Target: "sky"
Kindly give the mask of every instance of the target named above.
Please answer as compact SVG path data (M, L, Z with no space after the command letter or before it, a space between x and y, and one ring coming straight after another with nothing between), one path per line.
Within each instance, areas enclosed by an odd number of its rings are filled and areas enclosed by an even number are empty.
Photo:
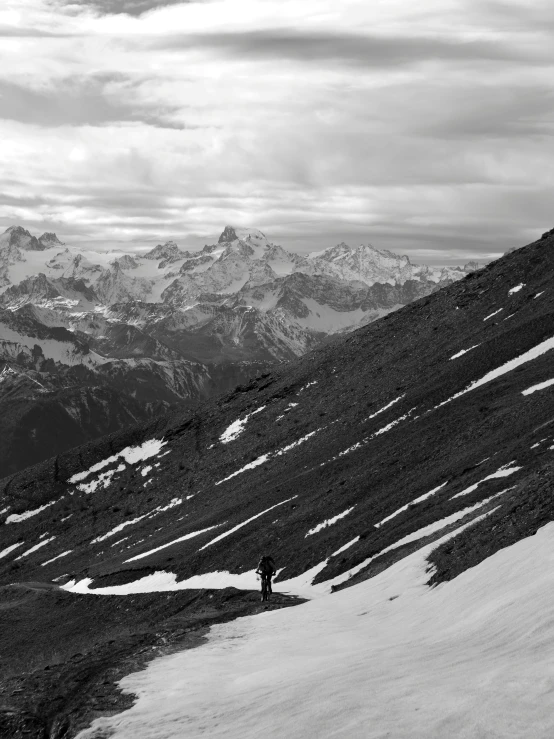
M470 259L488 260L535 239L554 226L554 6L547 0L300 0L3 0L0 9L0 229L19 223L35 233L54 230L63 241L100 248L141 247L173 239L189 249L214 242L226 224L259 227L272 241L303 252L325 248L343 241L355 246L361 242L407 254L415 261L448 264Z

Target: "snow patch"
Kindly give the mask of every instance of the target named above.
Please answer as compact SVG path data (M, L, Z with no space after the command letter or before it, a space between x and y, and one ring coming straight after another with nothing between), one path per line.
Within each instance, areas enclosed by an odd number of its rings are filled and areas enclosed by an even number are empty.
M472 485L450 498L453 499L469 494L477 489L479 485L488 480L507 477L522 469L521 465L513 467L509 466L515 463L511 462L501 467L495 472Z
M67 550L49 560L45 561L46 562L41 563L41 566L46 566L55 561L70 554L73 550Z
M228 426L218 439L223 443L226 444L236 439L243 431L248 421L251 417L264 410L266 406L264 405L247 415L242 419L238 419Z
M171 546L198 536L221 526L225 524L219 524L201 530L190 533L148 551L135 556L125 561L126 563L138 560L144 558L164 549Z
M76 474L69 478L68 482L74 484L84 479L90 475L117 461L119 458L123 458L126 463L130 465L146 460L156 455L160 456L161 448L168 443L158 439L151 439L146 441L141 445L134 447L127 447L115 455L109 457L99 462L92 466L87 470Z
M433 489L427 493L413 500L409 503L405 505L398 509L388 516L384 518L379 522L374 525L376 529L380 527L385 523L407 510L410 506L415 505L426 500L436 494L440 490L448 484L448 480L437 487Z
M198 550L201 551L232 534L252 521L258 518L272 510L299 497L296 495L290 498L285 500L270 507L253 516L212 540L202 547Z
M118 467L100 474L98 478L94 479L87 483L82 483L77 486L77 489L85 493L90 494L96 491L100 485L104 490L109 486L115 474L125 470L125 465L121 464Z
M57 537L53 536L50 538L42 541L37 544L24 552L15 559L17 560L26 557L35 552L52 541Z
M399 396L391 401L386 405L381 408L363 420L362 423L364 423L369 420L374 418L387 410L406 396L404 395Z
M125 528L131 525L133 525L139 522L148 516L150 514L145 514L134 519L126 520L128 521L123 522L112 529L105 534L95 538L91 542L91 544L95 544L105 540L110 537L118 533Z
M436 406L433 410L437 409L458 398L467 393L472 391L485 384L494 380L527 362L531 361L554 348L554 337L546 340L519 356L509 361L503 365L489 372L481 378L473 382L464 389Z
M517 285L509 290L507 294L512 295L520 291L525 285L524 283L521 283Z
M263 464L271 458L281 456L283 455L292 449L302 444L317 433L323 429L319 428L314 431L309 433L303 437L273 453L267 453L259 457L233 473L227 477L215 483L215 485L219 485L231 479L240 474Z
M352 507L339 514L332 518L328 519L309 530L305 536L306 539L309 536L313 535L326 528L334 524L346 516L353 511L355 506Z
M318 381L311 381L301 388L299 389L298 394L302 393L305 390L314 385L318 384Z
M32 517L37 515L47 508L51 506L56 504L60 499L47 503L39 508L30 510L20 514L12 514L5 519L5 524L18 523Z
M24 543L25 542L18 542L14 544L9 546L1 551L0 552L0 559L7 556L9 554Z
M523 395L529 395L537 391L539 391L551 386L554 385L554 379L551 379L536 385L530 387L523 391L522 392Z
M472 350L481 345L479 344L472 346L467 349L463 349L454 355L450 357L450 361L458 358L462 356Z
M483 321L486 321L496 315L504 309L502 308L501 308L490 314L483 319Z

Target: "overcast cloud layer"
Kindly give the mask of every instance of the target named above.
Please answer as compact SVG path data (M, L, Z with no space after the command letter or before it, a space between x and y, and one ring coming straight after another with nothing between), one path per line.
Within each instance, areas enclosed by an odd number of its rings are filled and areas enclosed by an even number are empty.
M533 239L554 225L554 6L550 0L393 0L375 3L363 0L258 0L3 0L0 9L0 229L19 222L34 231L54 230L67 242L119 247L123 241L141 246L172 238L189 247L213 241L226 223L257 226L278 243L309 252L344 240L354 245L360 242L409 254L416 261L447 263L472 258L489 259Z

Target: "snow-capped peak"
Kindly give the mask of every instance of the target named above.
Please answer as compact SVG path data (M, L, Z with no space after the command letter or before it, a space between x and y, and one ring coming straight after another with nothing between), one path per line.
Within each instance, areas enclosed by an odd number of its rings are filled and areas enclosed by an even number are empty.
M51 232L46 232L40 236L38 240L46 249L65 245L60 241L55 233Z
M41 251L45 249L46 247L40 240L30 234L31 233L22 227L14 225L9 227L0 237L0 248L5 247L15 247L26 250Z
M168 261L167 260L175 261L179 259L183 259L190 255L186 252L182 251L175 242L171 240L163 244L159 244L142 256L145 259Z
M267 244L267 237L259 230L254 228L238 227L227 225L224 229L218 240L218 243L230 243L237 240L246 241L255 246L259 246Z

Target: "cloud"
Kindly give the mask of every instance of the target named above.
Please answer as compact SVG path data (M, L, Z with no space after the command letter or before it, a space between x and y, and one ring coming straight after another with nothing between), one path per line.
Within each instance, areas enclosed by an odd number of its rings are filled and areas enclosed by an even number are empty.
M173 5L181 5L191 2L200 2L203 0L66 0L62 3L73 11L84 8L93 10L101 14L110 15L125 14L134 17L138 17L150 11Z
M200 47L222 52L243 60L250 59L284 60L317 64L321 62L340 62L356 66L381 69L410 65L428 61L480 63L490 61L499 62L536 63L547 60L531 50L522 51L498 40L472 40L434 36L402 35L394 36L333 32L301 32L290 29L277 30L241 31L174 36L169 35L151 41L150 46L155 49L180 50Z
M171 121L171 105L153 110L142 106L130 98L132 82L120 74L83 77L75 76L57 80L54 86L43 89L34 89L0 79L0 118L27 123L36 123L48 127L56 126L103 125L107 123L121 121L143 121L162 128L184 128L180 124Z
M340 241L365 242L409 254L412 258L440 264L499 254L550 229L554 180L544 156L552 148L553 55L548 23L549 6L542 0L422 0L421 4L396 0L372 5L363 0L218 0L185 3L25 0L4 0L0 15L0 28L9 29L0 47L0 229L17 221L37 231L56 230L64 241L88 244L145 246L171 237L190 248L214 241L227 221L257 226L277 242L308 252Z

